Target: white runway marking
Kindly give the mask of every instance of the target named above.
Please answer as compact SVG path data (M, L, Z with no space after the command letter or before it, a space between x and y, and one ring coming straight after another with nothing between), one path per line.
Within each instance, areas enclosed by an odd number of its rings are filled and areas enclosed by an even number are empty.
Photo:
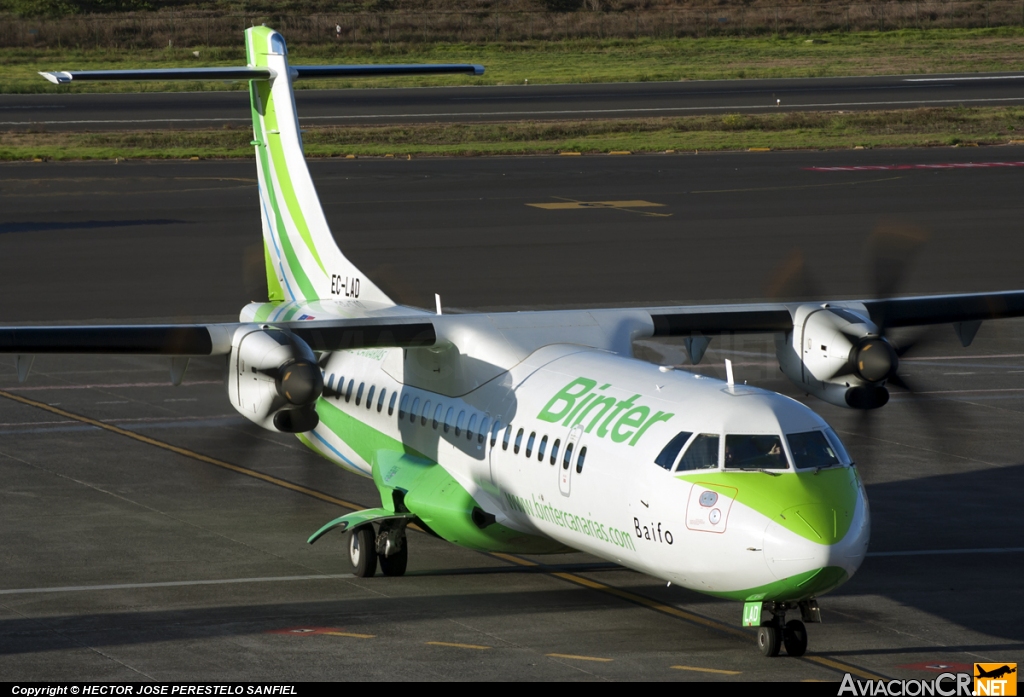
M649 113L677 113L684 112L756 110L774 108L774 104L766 103L748 105L632 108L569 110L469 112L450 112L308 116L300 118L300 124L315 121L343 121L417 118L427 119L449 117L534 117L612 114ZM787 106L803 109L825 109L849 107L886 106L911 106L949 104L1001 103L1024 103L1024 96L1002 98L911 100L819 103L791 104ZM61 120L37 121L0 122L0 126L132 124L183 123L248 122L249 118L231 118L124 119L114 120Z
M313 575L224 579L124 584L96 585L12 589L0 590L0 595L32 594L47 593L74 592L137 589L210 585L222 585L252 583L304 581L309 580L324 580L348 578L353 578L354 574L333 574L331 575Z
M983 554L1024 553L1024 547L1007 547L1004 548L951 549L941 550L915 550L883 552L868 552L867 557L891 557L914 556L937 555Z
M1024 79L1024 75L1010 75L1006 76L980 76L972 77L966 76L938 78L910 78L903 80L906 82L935 82L958 81L998 80L1009 79Z

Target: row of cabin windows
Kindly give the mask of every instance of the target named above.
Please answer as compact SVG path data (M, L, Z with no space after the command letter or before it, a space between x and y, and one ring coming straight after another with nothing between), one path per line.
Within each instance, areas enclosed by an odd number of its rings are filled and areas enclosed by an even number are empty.
M398 409L398 417L400 421L407 417L415 424L418 418L421 425L426 426L429 421L433 429L437 430L442 425L444 433L448 433L454 429L455 436L460 436L465 432L467 439L471 441L475 438L479 444L484 444L491 422L490 418L485 416L481 419L478 414L471 413L467 422L465 410L460 410L456 417L454 407L449 407L445 414L443 405L439 402L435 405L428 399L421 403L420 397L412 397L407 393L402 396ZM365 390L367 410L373 408L376 387L372 384L366 392L366 383L360 383L356 389L354 379L350 379L346 387L344 375L338 378L335 390L335 377L332 373L328 378L325 392L331 392L348 402L352 401L354 392L355 405L360 407ZM381 414L387 395L387 388L381 388L377 396L376 411ZM398 393L393 391L388 402L387 413L390 417L394 414ZM491 441L492 447L500 429L500 422L495 421Z
M495 419L492 424L489 416L480 417L475 413L471 414L467 423L465 410L460 410L457 417L453 406L444 411L444 405L439 402L434 405L430 399L422 400L422 410L420 397L412 397L407 393L402 396L398 409L400 421L408 417L413 424L419 419L421 426L427 426L428 421L433 429L443 428L444 434L454 430L454 435L459 438L465 430L467 440L471 441L476 437L478 444L484 444L489 432L491 448L495 447L502 425L499 419ZM332 374L328 379L325 392L333 392L350 403L355 389L355 406L360 406L366 385L361 383L355 388L354 379L350 379L346 387L343 375L337 381L337 391L334 386L336 376ZM547 435L542 436L538 446L536 432L531 432L526 442L525 457L531 458L536 444L537 460L543 463L549 440ZM549 460L551 465L556 465L561 442L557 437L551 445ZM572 462L573 446L570 442L563 453L562 468L567 470ZM575 464L576 472L581 473L584 465L587 449L585 445L578 452ZM376 411L381 414L387 395L387 389L382 387L377 396ZM513 447L514 454L520 454L525 429L519 428ZM508 424L501 444L503 450L508 450L514 426ZM371 385L366 393L366 409L372 409L376 387ZM398 393L392 392L388 404L387 415L393 416Z
M537 445L537 432L531 432L526 441L524 452L525 458L531 458L536 444L537 461L543 462L549 440L547 435L543 435ZM516 434L514 441L512 441L512 434L514 427L510 424L506 429L502 443L502 449L507 450L511 440L514 454L518 455L523 448L524 428L520 428ZM562 458L562 468L567 470L572 462L573 444L569 443L564 450ZM551 446L549 462L552 466L557 463L561 440L556 438ZM581 473L584 465L587 449L585 445L578 452L575 465L577 473ZM494 436L492 436L491 446L495 443Z

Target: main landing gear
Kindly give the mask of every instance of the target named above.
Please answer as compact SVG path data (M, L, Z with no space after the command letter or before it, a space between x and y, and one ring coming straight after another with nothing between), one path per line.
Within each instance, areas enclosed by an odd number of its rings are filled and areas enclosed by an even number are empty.
M348 543L348 552L354 575L358 577L371 577L375 575L379 563L382 573L386 576L402 576L406 572L408 560L408 550L405 531L406 521L385 521L379 524L379 531L375 534L372 523L352 529Z
M795 602L765 602L762 608L771 613L772 617L761 621L758 629L757 638L758 649L767 657L778 656L783 645L788 656L797 657L803 656L807 650L808 636L805 623L820 623L820 611L815 600ZM800 609L802 620L791 620L787 622L785 618L786 609Z

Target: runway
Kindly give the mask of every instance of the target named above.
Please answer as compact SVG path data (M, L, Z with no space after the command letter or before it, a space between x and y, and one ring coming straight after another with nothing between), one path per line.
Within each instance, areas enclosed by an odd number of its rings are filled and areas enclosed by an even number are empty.
M521 558L473 553L420 534L410 538L410 574L402 578L352 579L338 536L308 547L305 537L348 507L376 505L373 482L341 473L290 438L259 431L235 413L224 398L219 361L194 361L181 388L170 387L165 362L144 358L37 358L29 382L18 385L12 361L0 364L0 522L6 536L0 596L0 673L13 680L474 680L840 680L848 670L858 676L926 678L982 660L1013 661L1024 647L1017 607L1023 602L1024 534L1017 500L1024 478L1024 321L987 322L967 350L947 327L902 370L922 387L919 401L897 395L865 434L855 415L799 394L780 378L769 339L741 337L716 338L699 370L717 375L725 357L734 360L738 378L802 399L839 429L866 479L873 520L871 555L854 579L821 600L824 624L810 626L810 652L804 659L763 659L739 621L740 606L685 591L583 555ZM439 292L447 311L694 302L759 298L793 249L801 249L824 297L860 297L871 293L862 252L867 235L882 222L918 225L931 239L904 279L907 294L1021 288L1024 148L1002 148L605 157L313 161L311 169L336 237L355 262L406 301L428 306ZM6 295L4 323L229 319L260 290L242 258L260 236L252 161L0 164L0 287ZM682 362L679 344L642 342L637 354L659 362Z
M946 106L1007 106L1024 103L1024 75L1017 73L899 76L547 85L471 86L439 88L296 90L296 104L303 125L375 124L556 119L626 118L782 110L883 110ZM175 93L106 94L76 93L73 87L66 94L0 95L0 128L11 130L35 129L84 131L170 128L183 129L246 125L250 122L247 91Z

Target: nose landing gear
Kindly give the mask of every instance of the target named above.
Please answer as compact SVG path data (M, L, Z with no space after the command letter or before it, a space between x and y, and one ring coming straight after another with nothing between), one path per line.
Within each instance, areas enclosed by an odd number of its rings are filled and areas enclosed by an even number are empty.
M793 657L803 656L807 650L808 636L805 623L820 623L820 612L816 600L812 599L807 601L795 602L763 602L759 608L756 603L747 603L744 612L744 623L747 627L753 624L754 615L760 615L761 610L766 610L773 616L760 622L757 635L757 642L760 652L767 657L777 657L784 645L787 654ZM785 621L785 614L788 609L800 609L802 620Z

